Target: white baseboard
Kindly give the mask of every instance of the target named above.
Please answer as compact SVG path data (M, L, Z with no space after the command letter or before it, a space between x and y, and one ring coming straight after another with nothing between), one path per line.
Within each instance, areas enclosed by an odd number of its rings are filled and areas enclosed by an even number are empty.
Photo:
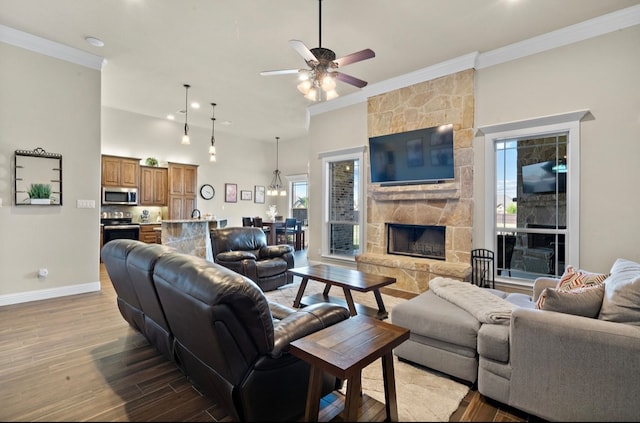
M92 292L101 291L100 281L83 284L73 285L55 288L24 292L13 294L0 295L0 306L23 303L28 302L54 298Z

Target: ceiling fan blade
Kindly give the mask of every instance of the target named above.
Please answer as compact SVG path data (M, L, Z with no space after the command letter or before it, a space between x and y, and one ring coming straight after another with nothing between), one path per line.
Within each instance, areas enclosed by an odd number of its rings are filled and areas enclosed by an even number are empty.
M353 53L335 60L333 61L340 67L353 63L368 59L375 57L375 52L370 49L365 49L358 52Z
M349 75L339 72L331 72L335 77L337 79L343 82L350 84L359 88L361 88L365 87L368 83L365 81Z
M265 76L274 75L296 74L302 71L299 69L285 69L281 70L275 70L263 71L259 74Z
M290 40L289 43L291 47L295 50L303 57L306 62L313 61L317 62L318 60L302 41L298 40Z

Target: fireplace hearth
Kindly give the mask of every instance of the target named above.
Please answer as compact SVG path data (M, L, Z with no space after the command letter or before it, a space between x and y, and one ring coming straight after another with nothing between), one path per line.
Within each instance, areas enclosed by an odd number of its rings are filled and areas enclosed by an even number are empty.
M445 247L446 226L400 224L394 223L387 223L387 254L405 255L415 257L442 260L446 260Z

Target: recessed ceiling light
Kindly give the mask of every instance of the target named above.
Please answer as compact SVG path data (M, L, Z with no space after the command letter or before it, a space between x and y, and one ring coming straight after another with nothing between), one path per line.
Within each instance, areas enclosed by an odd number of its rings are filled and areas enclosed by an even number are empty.
M97 38L88 36L89 37L85 37L85 40L90 44L93 46L99 47L103 47L104 46L104 42L101 40Z
M200 104L197 102L193 102L192 101L191 106L194 109L198 109L200 108Z
M169 120L174 120L175 118L175 116L171 114L169 114L165 117Z

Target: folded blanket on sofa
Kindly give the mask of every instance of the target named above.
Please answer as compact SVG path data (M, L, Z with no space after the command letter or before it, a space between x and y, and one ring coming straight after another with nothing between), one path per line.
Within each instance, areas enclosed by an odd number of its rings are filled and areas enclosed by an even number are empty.
M511 314L515 306L509 302L499 297L484 289L469 283L447 278L437 277L429 282L429 288L433 293L463 309L478 319L481 323L506 324L510 321Z

